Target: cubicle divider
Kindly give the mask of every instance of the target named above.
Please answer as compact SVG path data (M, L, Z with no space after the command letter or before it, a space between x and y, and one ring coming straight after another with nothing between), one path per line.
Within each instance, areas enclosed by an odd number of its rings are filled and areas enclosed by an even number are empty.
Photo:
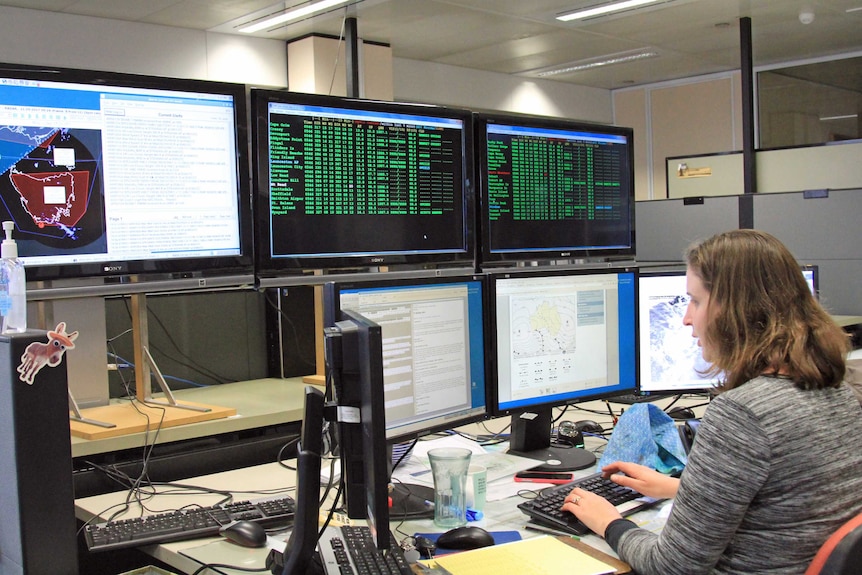
M811 146L766 150L760 150L755 153L756 185L758 193L778 193L808 190L821 190L852 189L862 187L862 141L848 141ZM666 158L667 188L667 198L674 198L731 195L743 193L743 161L741 152L672 157Z
M862 248L862 189L841 190L826 190L692 198L678 198L637 202L636 210L637 256L638 262L682 262L685 247L691 242L724 231L741 227L740 220L749 218L753 227L771 233L785 243L800 263L818 265L821 301L831 314L862 316Z
M819 269L820 301L832 314L851 315L862 315L862 207L862 189L830 190L816 193L800 192L773 194L756 194L753 199L753 215L755 228L769 232L779 238L802 263L817 265Z
M686 248L693 241L728 230L739 228L740 196L726 196L724 197L705 197L642 201L636 202L635 213L636 247L637 253L636 257L639 262L681 262Z

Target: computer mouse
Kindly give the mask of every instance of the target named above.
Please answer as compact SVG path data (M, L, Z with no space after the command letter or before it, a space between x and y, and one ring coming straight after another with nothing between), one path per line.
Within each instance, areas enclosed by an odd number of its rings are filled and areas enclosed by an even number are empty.
M494 539L492 535L483 528L475 526L461 526L450 530L440 535L437 540L436 545L440 548L460 550L467 550L490 546L494 544Z
M689 408L680 406L681 407L675 407L671 409L667 412L673 419L680 420L694 419L696 417L693 411Z
M266 544L267 538L267 534L264 528L256 522L240 520L220 527L219 533L227 539L233 542L246 547L262 547Z
M604 431L601 425L594 421L588 420L583 420L575 423L575 428L582 433L587 433L602 434Z

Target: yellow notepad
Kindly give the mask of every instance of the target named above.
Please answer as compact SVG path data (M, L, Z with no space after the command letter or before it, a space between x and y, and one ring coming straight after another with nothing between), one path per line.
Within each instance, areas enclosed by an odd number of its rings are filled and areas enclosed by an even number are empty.
M517 573L521 575L592 575L611 574L615 572L614 568L551 536L543 536L523 540L434 558L437 564L454 575L499 575L503 573Z

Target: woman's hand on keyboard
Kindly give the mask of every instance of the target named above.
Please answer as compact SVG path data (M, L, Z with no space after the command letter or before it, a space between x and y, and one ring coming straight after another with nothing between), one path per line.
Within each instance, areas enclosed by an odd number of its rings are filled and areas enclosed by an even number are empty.
M627 462L616 462L606 466L602 470L603 475L618 484L632 489L646 496L656 498L672 498L676 496L679 484L679 479L665 475L646 466Z
M566 497L561 509L573 514L593 532L603 537L609 524L622 516L615 506L603 497L595 493L576 487Z

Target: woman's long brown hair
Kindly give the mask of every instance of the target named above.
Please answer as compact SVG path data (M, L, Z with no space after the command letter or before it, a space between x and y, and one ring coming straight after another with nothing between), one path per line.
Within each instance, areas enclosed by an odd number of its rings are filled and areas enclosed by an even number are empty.
M772 235L756 230L735 230L714 236L689 248L686 255L688 270L698 276L709 293L708 313L710 318L704 335L713 353L711 375L723 374L725 378L720 390L732 389L761 374L778 374L791 378L802 389L815 389L838 386L845 376L845 356L849 350L849 338L814 298L801 272L800 266L786 247Z

